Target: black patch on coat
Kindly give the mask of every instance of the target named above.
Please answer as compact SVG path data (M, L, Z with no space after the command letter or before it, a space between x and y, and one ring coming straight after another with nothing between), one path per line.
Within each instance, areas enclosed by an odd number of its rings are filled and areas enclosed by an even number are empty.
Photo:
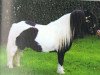
M35 41L36 35L37 37L38 29L34 28L30 28L26 30L21 33L16 39L16 44L20 50L22 50L26 48L32 48L33 50L40 51L42 50L41 46Z
M58 53L58 63L62 66L63 65L65 52L61 52L63 51L59 52Z
M29 21L25 21L25 23L31 25L31 26L35 26L37 24L35 22L31 21L27 20Z

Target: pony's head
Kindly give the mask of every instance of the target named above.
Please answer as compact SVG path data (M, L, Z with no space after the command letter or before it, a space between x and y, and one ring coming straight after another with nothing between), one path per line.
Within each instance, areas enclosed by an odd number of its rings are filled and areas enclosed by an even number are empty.
M87 10L84 11L85 15L85 20L86 18L84 27L85 29L85 33L90 34L95 34L96 33L96 29L97 23L96 16L91 12Z

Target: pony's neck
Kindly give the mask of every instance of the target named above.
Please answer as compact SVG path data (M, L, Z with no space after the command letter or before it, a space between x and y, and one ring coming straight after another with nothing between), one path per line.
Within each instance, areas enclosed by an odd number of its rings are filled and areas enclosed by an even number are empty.
M67 25L65 24L70 24L70 15L71 13L67 14L66 14L61 17L58 19L49 23L48 25L53 25L62 26L63 27Z
M68 44L69 46L70 40L70 39L72 36L71 28L70 25L71 27L70 22L70 14L70 13L63 16L57 20L54 21L48 24L48 26L50 26L55 32L56 30L57 35L59 38L59 47L61 48L63 46ZM67 42L67 43L66 44L66 42Z

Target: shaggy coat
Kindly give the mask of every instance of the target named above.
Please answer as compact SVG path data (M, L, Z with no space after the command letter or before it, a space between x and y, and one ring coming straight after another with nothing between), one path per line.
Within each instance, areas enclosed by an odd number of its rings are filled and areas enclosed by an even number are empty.
M83 11L79 10L76 10L71 13L66 14L57 20L54 21L49 23L50 24L45 25L35 24L34 22L28 21L22 21L18 23L14 23L11 28L9 33L7 47L8 66L9 68L13 68L13 65L20 66L20 52L26 48L30 48L37 51L41 52L45 52L56 51L58 55L58 65L57 72L61 74L65 73L64 72L64 70L63 65L65 52L67 52L70 48L71 47L74 36L74 32L76 35L80 34L83 35L82 28L83 23L84 25L85 19L85 15ZM77 34L78 33L77 32L79 33Z

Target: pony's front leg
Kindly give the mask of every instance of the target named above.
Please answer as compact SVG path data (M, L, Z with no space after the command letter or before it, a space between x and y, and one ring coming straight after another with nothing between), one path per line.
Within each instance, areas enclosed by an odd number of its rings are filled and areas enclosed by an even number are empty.
M63 64L64 60L64 56L65 52L60 51L59 53L58 51L58 64L57 73L62 74L66 73L64 71Z

